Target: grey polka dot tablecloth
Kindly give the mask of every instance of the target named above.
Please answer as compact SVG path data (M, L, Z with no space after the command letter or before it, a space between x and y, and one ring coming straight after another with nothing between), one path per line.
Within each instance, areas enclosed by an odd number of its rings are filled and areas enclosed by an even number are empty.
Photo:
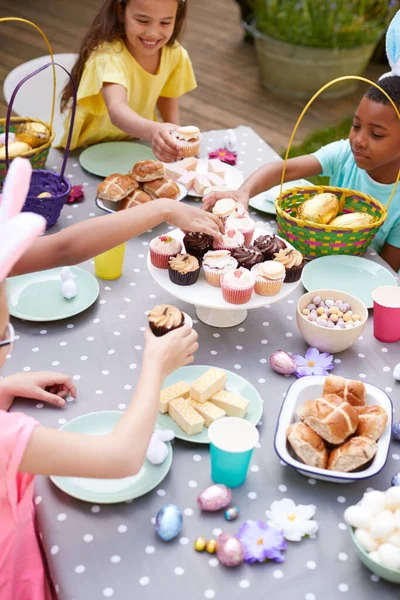
M178 441L174 443L174 459L170 472L158 489L135 501L116 505L94 505L76 500L60 492L47 478L38 476L34 492L39 534L55 587L61 600L139 599L194 600L210 599L237 600L275 598L295 600L336 600L348 598L394 600L400 597L400 588L378 580L357 559L343 520L343 509L357 501L367 488L384 489L389 487L392 475L400 468L400 444L392 443L387 464L380 474L367 482L346 485L326 483L307 478L280 463L273 449L274 430L283 397L292 380L272 372L268 363L269 355L279 348L303 355L308 347L296 329L295 312L296 301L303 292L301 285L292 296L280 303L251 311L243 325L229 329L214 329L197 321L193 306L174 300L175 304L192 316L199 335L200 348L196 356L196 363L219 366L241 374L256 386L264 400L264 413L260 428L260 442L254 453L246 484L233 492L234 504L240 508L240 519L227 523L222 513L200 514L196 501L198 494L211 483L208 448ZM138 380L146 320L145 311L157 303L171 302L172 298L152 280L145 265L148 242L167 228L162 225L128 242L123 277L115 282L100 281L100 297L93 307L70 320L39 324L14 320L18 338L12 358L7 361L5 372L51 369L71 374L78 387L78 400L68 402L63 410L19 400L13 407L37 418L43 425L56 427L75 417L91 411L125 409ZM216 537L222 531L234 534L245 519L265 519L270 503L286 497L298 503L317 505L316 517L320 528L316 538L289 544L284 564L244 565L237 569L225 569L213 555L195 553L193 545L197 536ZM353 347L335 358L335 373L375 384L386 390L397 407L400 385L392 378L392 371L400 356L399 343L385 346L373 338L371 315L364 334ZM66 205L55 229L101 214L94 204L96 186L99 180L81 170L76 155L69 158L67 173L73 184L84 184L86 199L81 204ZM246 176L262 163L279 158L250 128L238 127L238 166ZM168 544L159 540L154 531L155 514L166 503L178 504L184 514L184 524L180 537ZM202 153L223 145L224 131L204 134ZM59 169L62 156L56 151L51 151L48 168ZM277 225L259 212L255 220L263 221L267 230L274 231ZM382 262L374 252L368 252L367 259ZM93 262L83 265L93 274Z

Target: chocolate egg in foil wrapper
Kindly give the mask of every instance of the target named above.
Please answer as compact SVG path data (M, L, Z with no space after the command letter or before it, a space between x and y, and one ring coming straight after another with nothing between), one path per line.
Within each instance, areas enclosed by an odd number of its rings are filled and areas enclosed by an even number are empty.
M201 510L209 512L215 512L227 507L230 503L232 498L231 490L226 486L222 484L216 484L207 488L198 496L197 501L199 506Z
M26 122L19 125L15 133L17 140L24 142L28 144L33 148L39 147L43 145L49 141L51 136L50 131L44 124L36 122Z
M272 369L276 372L284 375L288 375L293 374L296 370L297 366L295 361L293 357L288 353L282 350L278 350L272 354L270 358L270 364Z
M244 549L241 541L237 538L223 532L218 538L217 543L217 549L216 551L217 557L222 564L227 567L235 567L241 565L244 561Z
M171 504L166 504L157 514L156 519L155 530L160 539L167 542L178 536L181 531L183 522L183 517L179 508L175 505Z
M335 218L339 210L339 201L335 194L329 193L321 193L303 202L297 210L296 216L301 220L322 224L328 224L331 220Z
M351 229L366 226L373 224L375 220L373 216L367 213L355 212L340 215L333 219L328 225L340 228Z

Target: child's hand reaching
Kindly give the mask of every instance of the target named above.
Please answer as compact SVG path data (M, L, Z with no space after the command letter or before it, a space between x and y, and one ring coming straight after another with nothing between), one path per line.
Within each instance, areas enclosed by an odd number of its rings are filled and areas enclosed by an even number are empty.
M240 204L244 207L247 212L249 204L249 197L247 193L240 190L233 191L217 192L212 192L203 197L203 209L210 212L217 201L223 198L231 198Z
M149 328L145 334L145 345L143 362L151 364L153 369L158 369L163 378L181 367L192 363L194 359L193 354L198 350L198 336L197 332L187 326L183 326L168 333L161 337L156 337Z
M172 137L171 133L177 126L169 123L155 123L154 125L151 139L153 152L160 161L169 163L174 162L182 158L182 151Z
M58 406L64 406L66 397L69 395L76 399L76 389L70 377L63 374L47 371L42 372L24 373L19 373L3 378L0 382L0 408L7 410L11 405L15 397L20 397L42 401Z

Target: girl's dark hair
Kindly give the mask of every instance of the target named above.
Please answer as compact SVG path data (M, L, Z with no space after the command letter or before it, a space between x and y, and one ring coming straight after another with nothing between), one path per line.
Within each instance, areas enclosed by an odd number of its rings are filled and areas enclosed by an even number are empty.
M91 53L99 47L103 42L112 42L117 39L124 40L125 36L124 25L120 18L120 12L126 8L131 0L106 0L84 37L80 49L78 58L71 72L72 77L78 87L83 73L84 67ZM176 41L179 40L187 17L187 4L188 0L177 0L178 5L174 30L172 36L167 45L172 47ZM61 113L69 107L69 101L73 94L72 82L68 82L61 94Z
M379 85L390 97L396 105L400 108L400 76L395 75L393 76L389 76L377 81L377 85ZM378 89L374 86L370 86L365 94L366 97L373 101L384 104L390 104L388 98Z

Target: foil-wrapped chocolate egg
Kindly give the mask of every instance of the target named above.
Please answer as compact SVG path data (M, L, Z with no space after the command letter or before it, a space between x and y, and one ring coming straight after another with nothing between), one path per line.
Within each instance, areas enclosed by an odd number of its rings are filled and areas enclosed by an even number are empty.
M228 487L222 484L217 484L211 486L207 488L198 496L197 501L199 506L201 510L209 512L213 512L218 511L226 507L230 504L232 496L231 491Z
M216 552L217 546L217 541L214 539L212 539L208 541L206 545L206 552L210 554L214 554Z
M396 421L392 426L392 439L396 441L400 441L400 421Z
M229 508L225 511L225 516L226 520L231 521L235 520L239 515L239 511L240 512L238 508L234 506Z
M205 549L207 544L207 540L203 537L198 537L195 542L194 547L197 552L203 552Z
M391 484L393 486L400 486L400 472L398 472L392 477Z
M219 560L225 567L236 567L243 563L244 559L244 549L241 541L237 538L223 532L218 538L216 554Z
M175 505L171 504L166 504L157 514L156 519L155 530L158 536L164 541L168 542L178 536L181 531L183 522L183 517L179 508Z
M296 363L293 357L288 353L282 350L278 350L270 356L270 364L272 369L276 372L285 375L289 375L294 373L297 367Z

